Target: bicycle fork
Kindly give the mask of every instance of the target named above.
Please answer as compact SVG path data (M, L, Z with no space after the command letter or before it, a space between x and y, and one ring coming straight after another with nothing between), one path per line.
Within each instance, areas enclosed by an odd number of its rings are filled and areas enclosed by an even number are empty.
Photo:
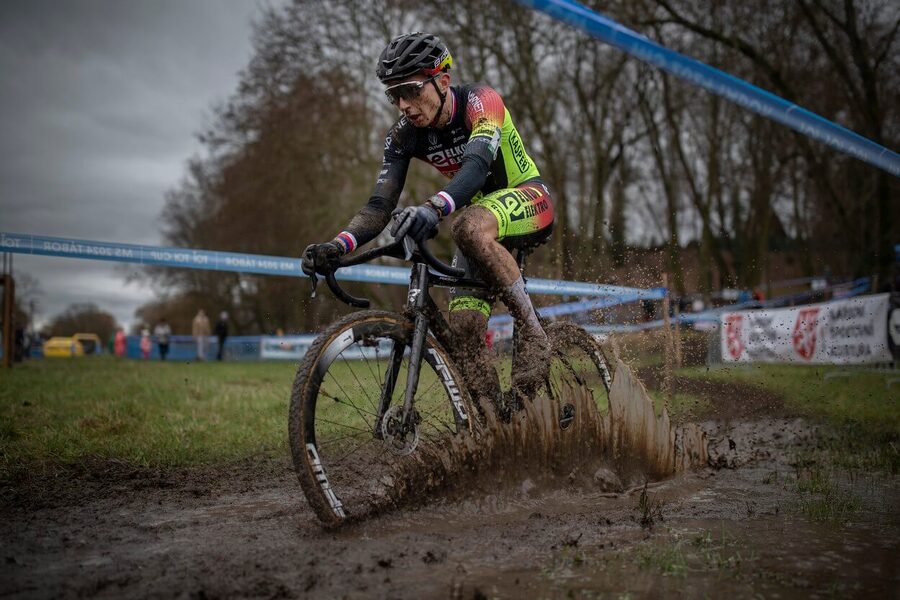
M410 351L402 414L402 426L406 432L414 426L413 402L417 390L429 321L425 308L428 295L422 292L427 288L428 267L423 264L416 264L413 270L409 287L406 310L415 314L413 337L410 344ZM382 423L383 418L389 407L395 389L400 368L406 348L403 344L395 343L392 349L379 402L374 434L376 438L383 439Z

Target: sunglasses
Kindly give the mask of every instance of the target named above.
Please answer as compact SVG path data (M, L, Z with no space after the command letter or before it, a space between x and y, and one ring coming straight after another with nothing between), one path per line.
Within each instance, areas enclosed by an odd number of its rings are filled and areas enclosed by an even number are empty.
M385 89L385 93L389 100L393 105L397 105L401 99L407 102L411 102L417 99L421 94L423 89L427 83L431 82L442 73L438 73L427 79L422 81L407 82L394 85Z

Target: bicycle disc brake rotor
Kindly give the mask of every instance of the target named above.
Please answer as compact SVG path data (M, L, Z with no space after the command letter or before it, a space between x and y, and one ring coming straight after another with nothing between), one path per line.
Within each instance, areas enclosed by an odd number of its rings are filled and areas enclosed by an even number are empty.
M419 440L419 434L415 418L409 426L403 426L403 407L399 405L388 409L383 416L381 429L383 436L383 440L392 453L402 456L411 454L417 447Z

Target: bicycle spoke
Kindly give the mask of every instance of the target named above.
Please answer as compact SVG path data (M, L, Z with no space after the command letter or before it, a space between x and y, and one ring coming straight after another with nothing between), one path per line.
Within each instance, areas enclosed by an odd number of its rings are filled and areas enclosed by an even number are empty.
M329 420L322 417L317 417L316 421L334 425L340 427L357 431L371 435L372 431L353 426L338 422Z
M347 397L348 401L344 402L339 399L335 397L332 397L335 401L344 404L348 404L354 408L354 409L359 415L366 423L370 427L372 427L372 423L367 420L360 408L356 406L353 402L349 400L351 397L346 391L340 383L336 377L332 376L332 378L336 384L343 394ZM370 412L369 415L375 416L375 413Z
M359 433L349 434L336 437L332 437L325 440L317 444L320 449L326 447L324 446L332 445L339 441L347 439L357 439L361 437ZM371 432L365 431L368 436L371 437Z
M375 412L377 409L375 402L371 400L369 396L365 387L359 379L352 367L348 369L365 397L368 400L370 405ZM364 351L364 348L360 348L361 351Z

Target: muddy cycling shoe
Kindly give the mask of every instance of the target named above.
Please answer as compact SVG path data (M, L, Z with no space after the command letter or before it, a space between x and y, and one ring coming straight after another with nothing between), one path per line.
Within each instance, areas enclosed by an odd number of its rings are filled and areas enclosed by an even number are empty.
M546 334L540 327L534 328L526 328L522 327L518 335L518 346L512 367L512 388L522 397L533 399L535 395L545 383L548 375L551 352L549 340Z

